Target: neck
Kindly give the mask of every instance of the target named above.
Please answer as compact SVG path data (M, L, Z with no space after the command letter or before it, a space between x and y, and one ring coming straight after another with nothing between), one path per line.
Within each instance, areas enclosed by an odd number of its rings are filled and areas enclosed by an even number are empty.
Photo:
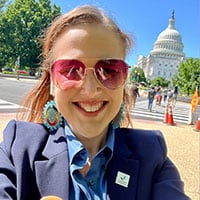
M83 168L79 170L83 177L85 177L87 174L90 168L92 160L99 150L105 145L107 137L107 131L106 133L102 133L102 134L94 138L80 138L81 143L84 145L87 150L89 154L89 160Z
M82 137L78 137L78 138L80 141L84 146L87 150L89 154L89 160L91 161L96 154L105 144L107 139L107 135L108 129L106 129L108 128L104 129L102 133L95 137L91 138Z

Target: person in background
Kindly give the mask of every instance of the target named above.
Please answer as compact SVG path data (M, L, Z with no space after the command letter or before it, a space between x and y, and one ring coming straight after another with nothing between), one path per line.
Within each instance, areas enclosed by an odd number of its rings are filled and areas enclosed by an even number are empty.
M169 89L165 88L163 93L163 97L164 105L166 105L166 102L168 94L168 90Z
M160 86L156 88L156 93L155 97L156 101L156 105L161 105L162 95L162 91Z
M87 5L78 7L57 18L47 30L43 42L43 74L39 82L28 95L24 104L24 111L20 121L13 120L9 122L4 131L3 141L0 145L0 199L31 200L54 198L66 200L104 200L108 199L113 200L186 200L190 199L184 193L182 180L176 167L167 155L167 150L164 138L160 131L136 129L131 128L132 122L127 106L128 102L124 86L128 76L128 64L124 61L132 43L131 37L120 29L114 21L100 9L94 6Z
M168 89L167 98L167 105L170 106L172 105L173 93L171 89Z
M132 88L132 93L133 97L132 95L133 101L133 109L135 106L135 104L138 97L140 97L139 89L138 84L134 84Z
M175 106L177 101L178 93L178 86L175 86L173 93L172 102L173 106Z
M148 92L148 97L147 95L148 101L148 109L151 113L152 112L152 108L154 100L156 93L155 88L153 85Z

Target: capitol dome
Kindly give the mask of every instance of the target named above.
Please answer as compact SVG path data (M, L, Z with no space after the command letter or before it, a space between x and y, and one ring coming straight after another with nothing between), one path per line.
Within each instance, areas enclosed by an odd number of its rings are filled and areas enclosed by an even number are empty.
M154 47L152 51L151 50L150 55L155 56L175 57L185 57L185 55L183 51L184 45L183 45L181 36L179 32L175 29L174 24L175 24L174 11L172 12L172 16L169 20L169 24L167 28L159 34L155 43L154 42Z

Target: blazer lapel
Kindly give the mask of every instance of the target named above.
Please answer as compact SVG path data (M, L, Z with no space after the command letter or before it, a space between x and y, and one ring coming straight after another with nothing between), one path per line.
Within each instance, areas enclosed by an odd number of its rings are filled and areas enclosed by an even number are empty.
M132 200L136 199L137 183L139 168L139 161L135 159L134 160L133 153L128 148L124 139L123 134L126 134L124 133L117 132L115 137L114 154L112 159L109 164L107 174L108 179L107 188L107 199L113 199L124 200L124 199L128 200Z
M54 134L50 135L47 141L46 145L42 154L46 159L38 161L35 161L35 169L36 179L41 196L54 195L56 195L64 199L68 199L69 193L69 175L68 170L69 172L68 165L68 152L64 130L62 127Z

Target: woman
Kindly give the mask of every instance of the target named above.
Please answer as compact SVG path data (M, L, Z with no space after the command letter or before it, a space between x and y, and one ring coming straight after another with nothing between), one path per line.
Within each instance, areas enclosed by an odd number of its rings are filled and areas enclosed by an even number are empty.
M178 86L175 86L174 89L172 99L172 105L175 106L177 101L178 93Z
M0 147L0 199L38 199L50 195L54 195L65 200L70 199L111 199L166 200L184 200L189 198L184 195L182 184L177 169L166 155L166 148L164 140L160 132L123 128L119 128L131 126L131 121L127 109L127 100L124 88L129 66L123 61L131 45L131 40L129 36L121 31L115 23L100 10L92 6L82 6L75 9L55 20L47 31L43 46L43 68L44 72L40 82L27 97L24 105L27 109L22 119L29 122L11 121L4 132L4 140Z
M148 92L147 99L148 97L148 109L151 113L153 104L155 97L156 93L155 88L153 85Z

